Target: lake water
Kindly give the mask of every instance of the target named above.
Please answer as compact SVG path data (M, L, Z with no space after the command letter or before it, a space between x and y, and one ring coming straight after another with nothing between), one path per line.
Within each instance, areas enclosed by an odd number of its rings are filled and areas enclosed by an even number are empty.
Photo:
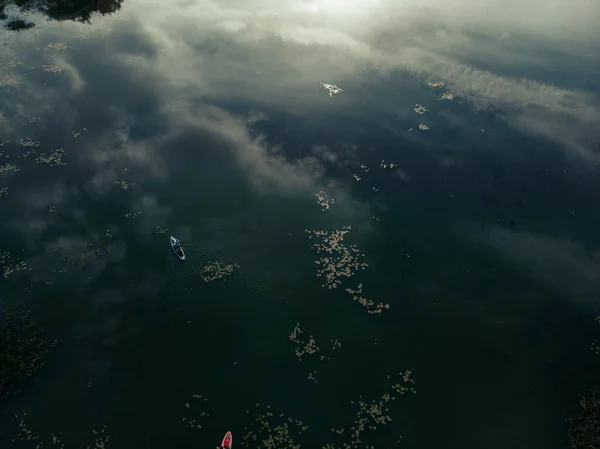
M22 32L3 31L0 49L0 253L9 253L2 268L28 267L1 278L0 291L5 308L24 303L58 343L43 368L22 386L22 393L0 404L0 446L35 448L39 440L21 440L17 424L22 420L48 447L55 433L67 448L94 444L93 429L110 436L107 448L215 447L227 430L233 431L235 448L247 437L251 448L362 448L551 449L568 447L566 418L576 411L579 391L597 385L599 356L590 347L600 334L595 318L600 312L600 176L600 114L597 6L582 1L540 9L491 0L479 6L361 1L347 5L333 0L156 2L126 1L114 15L93 15L90 23L46 21L42 15L28 15L37 27ZM180 263L169 247L169 235L181 238L188 260Z

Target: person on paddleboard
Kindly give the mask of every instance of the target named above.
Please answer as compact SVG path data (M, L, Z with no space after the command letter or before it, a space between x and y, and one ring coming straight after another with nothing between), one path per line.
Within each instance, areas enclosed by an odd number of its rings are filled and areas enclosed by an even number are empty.
M221 444L218 449L231 449L232 447L232 436L231 432L227 432Z
M183 255L182 250L181 244L179 240L180 239L176 239L175 243L173 244L175 251L179 254Z

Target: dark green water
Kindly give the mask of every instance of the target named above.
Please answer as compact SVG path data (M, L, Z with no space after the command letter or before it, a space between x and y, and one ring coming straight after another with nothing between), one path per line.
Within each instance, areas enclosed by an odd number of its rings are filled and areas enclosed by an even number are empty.
M488 13L466 17L435 6L429 12L408 1L402 8L385 2L345 5L323 2L214 2L155 4L128 1L113 15L93 16L90 24L50 22L31 14L35 29L3 33L0 51L0 150L1 228L0 251L30 268L0 279L3 306L27 305L53 338L61 338L41 370L22 386L21 394L0 403L0 447L35 447L38 443L14 437L23 412L29 427L51 447L51 435L61 433L65 447L83 447L95 441L91 431L106 426L110 448L216 447L226 430L232 430L236 448L260 411L271 411L273 427L281 413L309 427L300 437L293 426L289 433L303 449L348 444L360 401L379 401L398 381L398 373L410 370L417 394L407 392L386 404L391 422L361 433L361 448L567 448L567 417L575 413L580 390L597 385L599 357L589 348L600 332L593 318L600 315L598 173L600 98L591 77L600 67L593 50L600 40L590 21L594 8L572 18L563 34L554 29L564 11L557 6L543 21L534 14L504 23L493 14L506 7L490 0ZM306 230L339 231L351 226L338 251L355 246L364 266L334 289L323 288L316 261L320 259ZM312 335L320 350L299 360L289 336L298 322L303 343ZM373 315L344 290L361 285L365 298L390 306ZM233 265L231 275L205 283L200 272L216 262ZM168 235L180 237L188 258L178 262L169 248ZM315 196L322 191L335 200L325 211ZM320 83L336 84L344 91L330 95ZM250 448L286 447L253 441ZM203 428L185 427L192 418Z

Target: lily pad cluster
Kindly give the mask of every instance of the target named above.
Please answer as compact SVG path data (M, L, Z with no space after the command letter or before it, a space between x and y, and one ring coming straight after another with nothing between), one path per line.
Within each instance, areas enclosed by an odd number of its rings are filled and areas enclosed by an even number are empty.
M335 443L327 443L322 449L341 449L374 448L366 443L363 439L366 433L375 431L382 426L389 424L392 420L389 408L399 395L403 395L407 393L417 394L414 386L414 382L411 377L412 373L409 369L394 376L387 375L388 381L396 382L378 399L368 400L361 395L358 400L351 401L351 405L356 409L356 414L354 420L349 428L331 428L330 431L336 435L335 439L342 440Z
M205 283L221 279L227 280L226 278L232 274L235 269L239 268L239 265L235 264L227 264L223 262L219 261L213 261L202 267L200 271L200 275Z
M242 447L252 448L271 449L299 449L298 437L303 433L308 430L308 426L304 425L302 421L287 417L282 413L277 414L273 412L270 405L266 405L266 410L260 411L260 404L256 403L257 411L251 424L242 431ZM245 413L252 415L248 409Z
M569 433L570 445L572 449L592 449L600 446L600 392L596 391L589 391L581 394L579 398L579 404L580 408L578 413L569 419L570 426Z
M357 249L355 245L344 245L343 241L345 236L350 232L351 226L345 226L341 229L332 231L310 230L306 229L305 232L309 234L310 239L314 238L318 241L313 244L313 249L319 254L323 254L323 256L316 260L317 270L317 277L323 278L324 282L321 286L333 289L341 285L343 278L350 278L360 271L365 270L368 265L360 260L364 255Z
M295 354L300 363L305 358L315 355L316 356L320 349L313 335L303 336L306 333L300 327L300 323L297 324L288 336L289 340L295 344ZM321 354L318 358L320 362L331 360L331 355L337 348L341 348L342 346L341 342L335 338L331 340L332 347L328 355ZM319 370L313 370L308 375L308 379L318 384L317 375Z
M8 278L12 274L16 272L22 272L31 270L28 267L26 262L13 257L9 252L5 252L0 254L0 268L2 272L4 278Z
M209 400L200 394L193 394L192 399L184 404L185 409L186 413L182 418L183 425L187 428L194 429L202 429L202 425L198 421L205 419L211 415L203 409L198 408L200 407L204 407L204 403L205 403ZM195 413L192 416L192 410Z
M49 438L43 438L34 432L27 422L27 413L20 415L15 415L15 417L18 421L18 428L16 437L12 441L13 443L22 442L22 443L27 442L33 447L38 448L44 447L44 443L47 443L46 446L54 446L63 449L65 448L65 444L62 439L62 433L52 433ZM93 429L92 433L94 440L93 444L86 446L86 449L107 449L110 438L106 430L108 429L105 426L99 430Z
M0 399L19 393L19 387L23 381L33 376L35 372L43 366L47 358L49 349L53 345L48 340L42 327L31 320L28 313L19 310L8 312L0 312Z

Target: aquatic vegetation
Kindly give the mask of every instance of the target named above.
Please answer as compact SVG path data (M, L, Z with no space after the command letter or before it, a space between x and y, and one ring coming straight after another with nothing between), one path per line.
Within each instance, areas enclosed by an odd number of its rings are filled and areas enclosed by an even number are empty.
M50 64L45 64L47 65L42 65L42 69L44 72L51 73L60 73L65 70L65 68L61 66Z
M415 108L413 109L416 113L421 115L427 112L427 108L424 106L419 104L415 104Z
M17 420L21 418L18 425L18 432L16 438L12 440L14 444L16 441L25 442L29 442L38 449L44 446L44 443L47 442L47 446L56 446L61 449L65 449L65 444L58 436L63 434L52 433L50 437L46 439L42 439L39 435L36 435L26 422L27 413L25 413L19 417L19 415L14 415ZM91 432L94 438L94 443L86 446L86 449L106 449L110 438L106 431L108 427L104 426L102 429L98 430L93 429Z
M166 234L164 233L168 232L168 228L162 228L161 226L157 226L156 229L156 234Z
M442 100L453 100L455 97L455 95L449 92L445 92L441 94L439 99Z
M330 203L331 205L335 204L335 199L330 197L329 196L326 192L322 191L318 192L320 193L314 194L316 195L318 204L322 207L322 211L324 211L330 208Z
M64 256L60 261L61 267L55 270L55 272L64 273L68 272L66 266L78 266L83 270L89 269L92 265L93 257L94 253L98 259L102 257L100 252L97 248L94 252L90 251L77 256Z
M369 314L380 315L384 309L389 309L389 304L385 304L381 303L377 304L373 301L366 298L362 295L362 284L359 284L356 289L347 288L346 292L353 296L353 301L357 301L366 309Z
M31 123L31 124L35 123L40 124L44 122L43 118L38 116L34 116L27 119L27 123Z
M186 402L184 406L186 410L186 415L188 416L183 416L181 421L186 428L190 428L201 429L202 425L198 421L199 419L208 417L211 415L202 409L198 413L199 418L194 418L190 417L191 411L187 412L190 410L196 410L197 406L202 404L208 401L208 399L199 394L193 394L190 402Z
M40 325L30 321L29 314L21 310L0 313L0 400L19 392L18 388L21 382L29 378L44 365L48 355L49 348L57 342L51 343L46 339L44 330Z
M444 87L445 83L441 81L434 81L432 82L428 82L428 85L432 87Z
M350 226L345 226L341 229L332 231L306 230L304 231L309 234L309 239L316 238L318 241L312 245L318 254L327 253L314 262L317 266L317 277L324 277L324 283L321 287L326 287L330 289L337 288L341 283L341 278L350 278L359 271L365 270L368 265L360 260L364 255L359 252L355 245L345 246L343 243L344 238L351 230Z
M47 45L44 49L45 51L50 50L64 50L68 48L68 44L67 46L66 42L57 42L59 43L55 43Z
M597 391L583 392L579 397L579 403L580 409L578 414L568 419L570 425L569 432L570 445L572 449L592 449L597 447L600 440L600 397Z
M12 257L9 252L0 253L0 265L2 268L4 278L8 278L11 274L15 272L19 272L30 271L28 267L26 262Z
M250 425L244 428L242 432L241 446L249 448L272 449L299 449L300 445L296 442L296 438L309 428L299 420L295 420L286 416L282 413L276 414L271 411L271 405L266 405L266 411L258 411ZM245 414L252 415L248 409ZM260 408L260 404L257 403L255 407Z
M301 337L301 335L305 333L300 329L300 323L297 323L292 331L289 336L290 341L294 342L296 346L295 354L299 361L302 361L302 357L306 355L310 355L315 354L320 350L316 343L314 336L310 335L307 339Z
M202 267L200 274L204 282L208 282L221 279L227 280L226 278L233 273L234 269L239 268L239 265L235 264L227 264L223 262L217 261L213 261Z
M600 354L600 339L597 339L592 342L591 347L590 349L597 354ZM598 316L593 320L597 323L600 324L600 316Z
M343 449L348 449L362 447L373 447L365 444L362 439L365 432L370 431L376 431L378 427L387 425L393 420L389 413L389 406L391 402L395 401L397 397L394 393L402 395L405 393L417 394L414 386L414 382L411 378L412 372L408 370L399 373L399 379L390 387L390 391L386 392L377 400L363 400L362 394L357 401L351 401L350 404L357 408L356 416L352 424L349 429L341 428L339 429L331 428L330 431L338 436L336 438L347 439L338 445L331 443L324 446L323 449L335 449L339 447ZM387 379L392 381L392 377L388 375Z
M64 149L56 149L47 154L48 153L40 153L38 157L34 160L38 163L42 163L47 165L51 167L63 166L67 164L61 160L65 154Z
M17 157L27 158L32 154L36 155L38 154L36 150L33 148L37 148L40 146L40 142L36 140L32 139L28 137L23 138L25 139L21 139L16 143L19 143L22 147L27 148L29 149L21 154Z
M131 212L126 213L124 216L126 218L130 218L134 219L138 217L141 213L142 215L142 210L139 210L139 211L131 213Z
M93 270L95 266L93 261L102 259L107 252L111 252L110 248L106 247L106 240L99 240L97 244L86 242L74 248L72 247L62 247L60 245L54 249L61 255L59 268L52 269L54 273L65 273L72 267L78 268L82 271ZM106 230L105 239L111 238L110 231ZM85 248L83 252L80 250L81 246Z
M369 265L360 261L365 255L359 252L355 245L346 246L343 244L344 236L350 232L351 227L343 227L342 229L331 232L327 231L305 230L309 234L309 238L315 237L321 241L313 244L313 248L320 254L325 253L321 258L315 261L317 268L317 277L324 277L325 283L321 285L330 289L334 289L341 285L343 278L350 278L358 272L366 269ZM355 289L347 288L346 292L352 295L353 301L357 301L366 309L369 314L380 315L384 309L389 309L389 304L377 303L362 296L362 283ZM377 221L376 217L372 217Z
M316 355L320 349L313 335L306 337L301 336L306 333L300 328L300 323L297 324L289 335L289 340L295 344L295 355L301 363L304 357L309 356ZM318 371L314 370L308 374L308 379L316 383L318 383L317 377ZM342 346L339 340L331 340L332 346L331 351L334 351ZM319 355L319 361L331 360L331 356Z
M22 66L22 63L17 61L11 60L13 61L4 62L0 63L0 69L2 70L11 71L17 68Z
M397 383L392 386L392 389L396 392L400 394L405 394L403 393L408 392L416 394L416 389L412 386L416 383L412 380L411 376L413 371L407 370L399 373L402 378ZM388 380L392 377L388 376Z
M334 84L324 83L320 83L322 87L328 91L328 95L331 97L344 91L336 85Z
M0 157L5 157L3 158L8 159L10 158L10 154L4 150L0 150ZM9 143L9 141L0 141L0 148L4 147L5 145Z
M1 166L0 167L0 175L6 175L9 173L14 173L19 171L21 170L16 167L17 166L7 163Z
M2 187L4 188L0 188L0 197L8 195L8 187Z
M119 185L119 188L122 190L127 191L129 188L129 184L125 181L114 181L115 184Z
M81 134L87 132L87 130L84 126L84 128L82 128L77 131L72 131L72 135L74 138L78 138Z
M0 87L14 87L19 85L23 83L13 76L9 76L3 79L0 79Z
M418 126L419 130L424 131L426 131L430 129L430 127L424 124L419 124Z
M21 146L31 148L39 147L40 143L41 142L32 139L28 137L24 137L26 138L19 140L19 142L18 142Z

